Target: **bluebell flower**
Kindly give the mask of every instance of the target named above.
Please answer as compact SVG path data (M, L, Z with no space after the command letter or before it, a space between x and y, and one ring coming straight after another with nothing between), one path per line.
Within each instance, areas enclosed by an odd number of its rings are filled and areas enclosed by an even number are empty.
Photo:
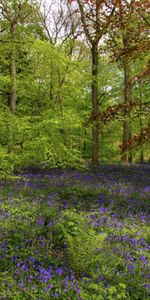
M24 284L25 283L22 282L18 283L18 287L22 288Z
M56 271L56 272L58 275L62 275L64 272L65 271L61 268L57 268Z
M53 284L48 285L45 289L45 291L51 290L53 288Z

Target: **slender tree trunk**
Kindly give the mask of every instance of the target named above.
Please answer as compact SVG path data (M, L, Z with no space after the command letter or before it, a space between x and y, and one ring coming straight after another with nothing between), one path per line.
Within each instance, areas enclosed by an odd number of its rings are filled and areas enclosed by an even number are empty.
M124 104L127 104L130 100L131 102L131 85L129 83L129 68L128 63L125 63L124 66ZM123 145L130 139L132 134L131 131L131 123L130 116L126 107L124 110L124 115L125 119L123 123ZM126 163L131 162L132 162L132 154L129 149L129 151L124 153L122 156L122 161Z
M92 113L94 117L99 111L98 89L98 44L93 44L91 49L92 59ZM98 166L99 164L99 124L97 123L95 124L93 124L92 129L92 155L91 160L92 166Z
M52 80L51 80L49 88L49 94L50 104L50 108L53 109L54 109L54 97L53 88L53 84Z
M142 92L140 87L139 85L140 97L140 127L141 135L143 132L143 127L142 112ZM141 148L140 152L141 150L140 157L140 162L143 163L144 161L144 149L143 140L142 138L141 144Z
M53 110L55 107L55 101L54 97L55 99L54 88L54 76L53 78L54 69L53 58L51 54L51 62L50 69L51 69L50 73L50 77L49 92L50 108Z
M10 71L11 87L10 94L8 100L8 106L10 110L10 117L11 119L8 130L8 153L12 153L13 151L14 146L13 135L13 127L12 129L13 123L13 115L15 114L16 108L16 48L15 44L16 30L16 23L12 23L11 26L11 39L12 45L11 45L10 64Z
M86 128L83 135L83 142L82 153L82 157L85 158L86 156L86 147L87 149L86 140L87 133Z
M16 29L16 25L14 22L11 26L11 39L12 43L11 47L10 64L10 70L11 86L11 90L9 100L9 106L12 113L15 113L16 107L16 50L15 43Z

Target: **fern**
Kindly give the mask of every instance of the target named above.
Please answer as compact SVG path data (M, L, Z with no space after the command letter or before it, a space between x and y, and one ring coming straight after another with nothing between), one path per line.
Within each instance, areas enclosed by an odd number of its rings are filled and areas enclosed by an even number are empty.
M67 256L68 265L76 274L81 275L83 271L86 273L93 269L94 265L97 260L98 253L98 249L103 247L103 243L105 238L105 234L101 235L96 233L92 227L88 223L85 215L78 214L75 210L69 210L64 212L61 219L57 225L57 231L59 227L59 235L63 241L66 245L65 251L65 255Z

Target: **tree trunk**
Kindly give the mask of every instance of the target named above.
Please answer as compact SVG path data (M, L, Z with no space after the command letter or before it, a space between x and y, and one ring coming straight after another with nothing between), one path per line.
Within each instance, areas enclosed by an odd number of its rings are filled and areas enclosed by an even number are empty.
M128 63L125 63L124 66L124 104L127 104L130 100L131 102L131 85L129 83L129 68ZM125 119L123 123L123 145L130 139L132 134L131 131L131 122L127 107L126 109L125 107L124 112L124 117ZM128 153L127 150L122 156L122 161L126 163L131 162L132 162L132 154L129 149Z
M15 113L16 107L16 50L15 43L16 29L16 25L14 22L11 26L11 38L12 44L11 48L10 63L10 70L11 86L11 90L9 99L9 103L8 104L12 113Z
M10 115L11 121L8 127L8 153L12 153L13 151L14 146L13 135L13 127L12 129L13 123L13 115L15 114L16 106L16 48L15 44L16 30L16 23L12 23L11 26L11 38L12 46L11 44L10 62L10 71L11 87L10 94L8 100L8 106L10 110Z
M140 126L141 136L143 133L143 127L142 112L142 92L139 84L140 99ZM143 163L144 161L144 151L143 138L141 141L141 147L140 152L141 150L140 157L140 162Z
M54 107L54 96L53 87L53 83L51 79L49 90L49 95L50 103L50 107L53 111Z
M92 59L92 115L95 116L99 111L98 89L98 44L93 44L91 49ZM92 166L98 166L99 164L99 124L97 123L92 125L92 148L91 150L92 154L91 160Z

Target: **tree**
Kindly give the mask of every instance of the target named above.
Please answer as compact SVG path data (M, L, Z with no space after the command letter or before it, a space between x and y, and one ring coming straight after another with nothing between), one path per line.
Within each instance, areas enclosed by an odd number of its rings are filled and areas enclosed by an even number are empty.
M139 108L136 117L139 118L139 127L140 131L135 133L132 137L131 139L127 140L125 144L124 145L120 145L121 148L123 153L124 153L130 149L133 149L138 147L139 145L141 152L140 157L140 161L144 163L144 144L148 144L150 139L150 102L146 94L147 103L146 101L142 102L144 95L144 85L148 90L150 69L150 63L148 59L148 62L144 69L132 77L130 79L130 83L128 83L132 85L132 88L138 89L137 92L139 95L138 100L139 104ZM139 61L138 63L138 68L139 66Z
M81 17L82 26L83 26L84 33L89 44L90 44L92 65L91 70L92 79L91 92L92 114L94 117L99 111L99 107L98 86L98 69L99 65L98 60L98 52L99 44L101 40L106 33L108 29L113 14L115 10L114 1L110 1L88 0L90 1L84 0L76 0ZM99 163L99 124L97 123L92 126L92 139L91 162L93 166L97 166ZM67 2L75 2L71 0Z
M147 6L145 0L142 0L139 5L139 1L133 0L129 2L125 0L122 1L118 0L116 10L110 28L108 45L113 53L113 57L118 64L123 70L124 76L124 103L125 105L124 110L123 133L122 143L125 144L131 137L131 122L130 115L126 109L126 104L130 103L132 95L132 87L130 79L131 75L132 62L139 56L148 49L147 27L147 23L143 19L143 10L147 11ZM128 152L126 151L122 156L122 161L127 162L132 162L132 155L130 151Z
M5 21L5 28L3 28L3 32L7 31L7 36L8 40L3 39L3 43L9 43L10 47L9 54L9 59L10 81L10 89L8 95L8 106L12 114L15 114L16 109L17 89L17 82L16 78L17 74L17 46L18 42L21 46L21 42L18 38L19 34L19 29L23 25L27 24L25 25L33 24L33 23L37 17L37 13L38 11L36 2L33 0L11 0L7 1L3 0L0 0L0 14L2 18L3 21ZM13 139L12 128L13 127L9 126L8 152L12 152L13 148Z
M7 31L9 27L9 33L11 46L10 57L10 69L11 87L9 99L8 104L12 112L15 113L16 107L16 53L17 33L17 28L19 24L25 24L29 19L29 17L31 22L31 13L33 18L33 10L35 14L35 2L31 1L30 2L25 0L24 1L18 0L9 0L11 1L0 0L0 11L2 18L6 20L8 25L7 29Z
M42 0L41 1L41 12L42 10L41 19L41 23L42 23L49 41L52 45L61 44L65 43L68 39L76 39L78 34L77 32L77 28L79 28L81 22L79 16L77 17L74 10L72 9L67 0L53 0L49 3L46 1L42 2Z

